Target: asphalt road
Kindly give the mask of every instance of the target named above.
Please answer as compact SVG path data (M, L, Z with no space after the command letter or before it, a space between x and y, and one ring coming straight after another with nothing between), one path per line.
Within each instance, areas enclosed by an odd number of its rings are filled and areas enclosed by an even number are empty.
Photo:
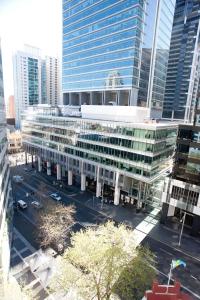
M61 196L64 204L74 204L76 208L76 214L75 218L78 223L85 226L95 224L99 224L108 220L106 216L84 205L81 201L82 197L88 197L88 192L86 196L83 192L81 192L79 187L75 186L68 187L65 191L59 191L52 184L53 177L48 177L44 174L35 173L34 171L30 172L24 172L24 166L19 166L12 169L12 174L21 174L24 178L24 182L21 184L13 184L14 197L18 200L22 199L29 203L34 200L38 200L40 197L44 197L46 201L50 201L49 193L58 191ZM173 279L177 279L181 281L183 289L191 295L193 299L200 299L200 261L197 259L181 252L172 246L153 239L147 236L142 243L144 245L148 245L151 250L157 255L157 262L158 278L160 282L166 283L171 261L173 259L180 258L186 262L186 268L178 267L173 272ZM37 225L35 219L37 212L30 204L27 210L16 212L14 218L14 225L20 232L35 248L39 248L37 240ZM36 192L33 196L26 197L26 193L34 190Z

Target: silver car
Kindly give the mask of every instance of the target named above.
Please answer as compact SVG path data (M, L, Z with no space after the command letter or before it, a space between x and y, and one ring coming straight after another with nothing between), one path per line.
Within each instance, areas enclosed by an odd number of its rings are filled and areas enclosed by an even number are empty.
M50 197L53 199L57 201L61 201L62 200L61 196L57 193L53 193L49 195L51 196Z
M31 204L34 208L38 209L42 208L42 204L37 201L32 201Z

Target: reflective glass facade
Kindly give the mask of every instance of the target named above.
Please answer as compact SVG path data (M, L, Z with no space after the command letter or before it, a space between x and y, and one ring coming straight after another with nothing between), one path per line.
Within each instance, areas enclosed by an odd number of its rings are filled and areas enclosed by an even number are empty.
M39 77L38 66L38 59L33 59L35 58L28 57L28 87L29 99L29 103L30 105L39 104L39 82L38 75Z
M190 183L199 185L200 179L200 125L198 121L200 114L200 109L198 105L197 105L195 113L194 121L193 125L179 125L179 126L176 151L175 156L176 158L174 166L173 174L174 178L178 179L183 180Z
M63 91L82 91L112 89L131 89L133 86L138 87L138 81L140 61L140 53L144 14L145 1L141 0L129 0L123 1L107 0L99 1L95 0L79 1L69 1L63 0Z
M45 148L67 156L71 156L77 159L82 159L91 163L98 163L102 165L106 168L108 167L113 168L122 172L127 172L134 178L140 176L149 180L161 171L165 167L165 162L173 153L176 134L176 126L145 125L141 125L109 121L102 121L68 117L59 117L35 114L28 114L23 116L23 140L24 144L32 145L36 147Z
M147 105L162 110L164 95L166 79L171 34L175 4L175 0L149 0L147 7L147 14L145 22L146 23L145 30L144 41L142 49L142 54L140 74L140 79L138 101L139 106L145 106Z
M119 105L135 105L155 107L161 110L163 102L168 59L175 0L131 0L117 1L109 0L99 1L95 0L75 1L69 1L63 0L63 82L64 104L79 105L85 104L104 105L108 105L112 103Z
M191 112L193 109L193 105L196 100L198 83L199 50L200 44L199 45L200 15L200 0L177 0L176 4L170 50L165 96L164 102L163 115L164 118L184 119L187 121L191 119Z

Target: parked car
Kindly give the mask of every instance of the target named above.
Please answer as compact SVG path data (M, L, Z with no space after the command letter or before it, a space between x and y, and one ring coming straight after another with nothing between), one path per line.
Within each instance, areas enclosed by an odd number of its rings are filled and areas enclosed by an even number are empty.
M17 203L18 207L22 209L24 209L28 207L27 203L26 202L22 200L18 200Z
M42 204L37 201L32 201L31 204L34 208L39 209L43 207Z
M53 200L60 201L62 200L61 196L57 193L54 193L50 194L50 196Z
M23 177L19 175L14 175L13 177L13 181L17 183L21 183L23 181Z

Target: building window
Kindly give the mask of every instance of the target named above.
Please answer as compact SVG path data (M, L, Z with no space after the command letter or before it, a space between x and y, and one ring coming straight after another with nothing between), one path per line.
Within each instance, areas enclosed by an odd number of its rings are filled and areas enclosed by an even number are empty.
M195 206L197 206L199 195L199 194L200 193L196 192L182 188L181 188L177 186L173 186L172 189L171 197L175 199L179 200L185 203Z

